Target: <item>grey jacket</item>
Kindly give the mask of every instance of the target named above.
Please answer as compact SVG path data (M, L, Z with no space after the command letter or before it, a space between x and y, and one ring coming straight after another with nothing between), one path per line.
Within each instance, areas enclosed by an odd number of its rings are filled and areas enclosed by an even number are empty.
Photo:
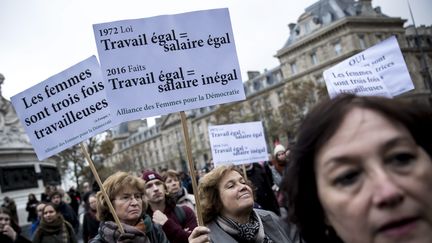
M296 229L291 229L295 226L287 226L285 222L272 212L264 210L258 209L254 209L261 219L263 224L265 233L273 242L278 243L296 243L300 242L296 233ZM237 243L237 241L222 229L215 221L211 221L207 226L210 230L210 234L211 242L218 243ZM286 232L287 228L290 232Z

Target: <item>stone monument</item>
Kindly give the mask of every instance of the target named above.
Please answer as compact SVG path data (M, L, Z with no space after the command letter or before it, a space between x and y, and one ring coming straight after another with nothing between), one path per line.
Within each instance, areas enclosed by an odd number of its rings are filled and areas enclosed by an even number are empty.
M41 161L39 161L27 135L21 123L11 102L2 96L1 87L4 82L5 77L0 73L0 205L6 196L14 199L17 205L19 220L19 224L23 225L27 223L27 215L25 207L29 193L34 193L40 201L40 194L43 192L46 185L57 185L61 184L61 179L54 160L51 158Z

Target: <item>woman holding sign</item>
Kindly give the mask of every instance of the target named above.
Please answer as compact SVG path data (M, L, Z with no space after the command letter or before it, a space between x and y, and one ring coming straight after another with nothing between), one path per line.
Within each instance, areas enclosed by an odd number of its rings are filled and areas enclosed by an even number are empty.
M371 242L390 243L403 242L432 243L432 112L431 108L378 97L360 97L352 95L344 95L322 103L309 113L299 131L297 142L291 151L292 159L290 168L287 172L284 184L288 192L290 216L297 225L301 234L308 243L344 242L349 243Z
M222 242L226 243L243 242L282 242L286 243L295 242L296 230L285 224L277 215L272 212L253 208L254 202L254 197L251 185L243 176L241 172L234 166L219 166L207 174L200 180L199 191L202 207L203 220L207 227L197 227L193 232L189 238L189 242Z
M147 207L147 202L143 196L144 190L144 185L142 179L124 172L117 172L107 178L103 184L104 189L105 189L124 230L122 234L118 226L114 221L114 217L110 211L101 191L97 193L97 218L101 221L98 234L91 242L96 243L102 242L111 243L117 242L164 243L168 242L166 237L162 230L159 226L152 224L151 219L144 213Z

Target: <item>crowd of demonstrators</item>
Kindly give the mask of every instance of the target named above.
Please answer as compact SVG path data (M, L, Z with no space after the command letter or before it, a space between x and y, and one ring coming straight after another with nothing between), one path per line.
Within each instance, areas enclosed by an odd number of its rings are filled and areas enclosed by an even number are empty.
M62 215L65 220L71 224L75 232L79 232L79 222L77 214L74 211L70 205L63 201L63 198L64 194L60 191L56 191L52 192L51 197L50 195L51 201L54 205L55 204L59 211Z
M64 219L59 209L58 205L51 203L47 203L43 209L43 215L40 223L33 237L33 243L77 243L77 239L75 235L75 232L70 223Z
M11 198L7 196L2 200L4 200L3 204L0 206L9 210L10 216L14 223L15 222L18 226L19 222L18 216L17 212L17 209L15 201Z
M166 236L158 224L153 224L149 216L145 214L147 206L147 202L143 195L145 190L143 181L139 177L123 172L117 172L104 180L103 187L108 195L108 197L113 206L114 210L120 221L124 230L124 234L120 231L118 225L114 222L114 218L101 191L97 193L97 217L101 222L99 227L98 234L89 242L96 243L114 243L119 242L144 243L148 242L155 243L168 243Z
M291 164L283 183L288 195L291 220L297 224L301 234L308 243L323 243L342 242L346 243L369 242L414 242L421 243L432 242L432 148L432 111L430 107L379 97L360 97L352 95L344 95L320 104L308 114L299 130L296 143L292 149Z
M88 242L97 235L100 222L97 218L96 215L97 211L97 200L96 195L97 194L93 193L88 196L89 209L85 212L83 220L83 228L82 232L83 238L83 242L86 243Z
M83 242L153 242L157 243L180 242L200 243L207 242L298 242L317 243L403 242L432 242L432 196L429 192L432 187L432 111L419 105L411 106L396 100L374 97L360 97L353 95L344 95L320 104L307 115L298 132L295 144L289 145L287 150L281 144L274 147L272 163L257 163L245 165L245 173L234 166L213 166L211 159L204 169L195 171L202 173L197 179L204 226L197 226L194 197L181 185L190 184L184 176L173 170L165 170L162 174L152 171L144 171L140 177L123 172L116 172L104 182L104 186L126 233L120 232L101 193L91 196L91 190L85 189L82 202L89 203L84 219ZM55 201L58 194L51 192L51 200ZM288 210L288 214L281 211L281 207Z
M189 242L222 242L226 243L243 242L300 242L300 239L294 226L286 223L278 216L272 212L260 209L254 209L254 194L250 182L245 179L243 173L234 166L227 166L223 165L215 168L200 179L199 190L199 195L201 202L203 220L206 227L197 227L189 237Z
M32 223L31 228L31 236L33 237L34 234L36 230L40 223L43 216L43 210L46 205L47 204L43 202L39 202L39 203L36 207L37 216L36 220Z
M11 212L6 208L2 207L1 209L0 207L0 242L3 243L30 243L31 241L21 235L21 230L17 223L13 218Z
M39 203L39 202L36 198L35 194L31 193L28 196L28 200L26 206L26 210L28 213L27 221L32 223L37 220L37 213L36 208Z
M163 229L170 242L178 242L176 243L188 242L188 238L191 232L197 225L197 220L194 212L189 206L177 206L174 198L168 195L167 190L162 177L157 173L153 171L143 171L142 178L145 183L145 195L148 200L149 205L147 211L152 218L153 222L162 226Z
M195 212L196 212L195 204L195 198L193 194L189 194L186 188L183 187L180 180L179 173L174 170L169 170L165 171L162 175L163 180L165 184L166 188L168 194L175 199L177 205L180 206L187 206L190 208Z

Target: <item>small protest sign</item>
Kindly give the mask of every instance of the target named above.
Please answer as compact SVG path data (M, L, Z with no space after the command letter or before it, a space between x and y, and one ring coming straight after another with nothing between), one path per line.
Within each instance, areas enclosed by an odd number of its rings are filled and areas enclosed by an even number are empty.
M23 126L31 141L39 160L41 160L64 150L115 125L112 122L108 102L104 91L105 87L98 62L95 56L91 56L85 60L12 97L11 101Z
M244 91L228 9L216 9L212 10L199 11L173 15L165 15L141 19L126 20L97 24L93 26L102 72L107 84L106 92L114 116L121 121L126 121L231 102L245 99Z
M214 165L231 164L243 164L269 160L268 159L267 147L264 134L263 127L261 122L250 122L246 123L242 123L225 125L209 126L209 135Z
M334 97L341 92L359 93L361 95L381 95L388 96L383 88L386 87L390 94L390 97L396 96L410 90L415 89L411 79L395 35L385 40L359 53L324 71L323 76L326 82L330 97ZM367 81L374 76L373 81L365 83L368 87L355 83L342 84L341 86L335 85L342 77L337 74L348 76L346 73L357 72L359 71L358 67L368 67L371 69L365 71L364 75L356 75L356 79L362 79ZM383 81L384 85L379 84L378 78ZM378 77L370 72L377 73Z

